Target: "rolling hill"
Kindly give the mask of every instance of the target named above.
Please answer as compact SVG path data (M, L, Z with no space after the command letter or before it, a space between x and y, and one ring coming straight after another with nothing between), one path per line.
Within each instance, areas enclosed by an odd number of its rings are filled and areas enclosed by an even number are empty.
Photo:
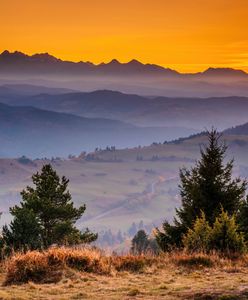
M148 127L144 128L135 126L121 121L103 118L86 118L66 113L62 113L24 106L12 106L0 103L0 129L1 155L7 157L15 157L23 155L33 157L58 156L67 157L69 153L77 154L83 151L91 151L96 148L104 148L108 146L114 146L123 148L128 147L132 147L138 144L143 145L166 139L172 140L176 136L186 135L195 131L181 128Z
M224 131L226 134L237 135L246 135L244 136L248 135L248 123L247 123L237 126L227 129Z
M38 108L73 114L85 117L96 118L118 119L123 122L128 122L137 126L160 127L181 127L190 129L194 128L197 131L201 131L206 128L214 126L220 130L247 122L248 98L244 97L223 97L201 98L180 98L158 97L146 97L133 94L127 94L114 91L102 90L87 93L80 92L66 93L53 95L45 93L29 96L24 96L14 92L8 95L2 93L0 88L0 101L8 104L15 105L33 106ZM181 136L185 136L183 130Z
M0 86L0 94L3 96L9 97L17 95L22 96L33 96L39 94L44 94L44 93L52 95L55 94L62 94L75 92L76 91L64 88L51 88L43 86L32 85L28 84L7 84Z

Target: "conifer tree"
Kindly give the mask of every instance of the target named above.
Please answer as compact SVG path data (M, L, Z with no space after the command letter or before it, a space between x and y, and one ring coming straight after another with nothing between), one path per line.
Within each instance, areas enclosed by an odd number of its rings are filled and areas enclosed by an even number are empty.
M31 223L30 227L37 228L38 233L36 243L41 239L41 243L42 247L46 248L53 244L74 244L94 241L97 237L97 235L92 233L88 230L84 232L80 232L75 226L76 221L82 216L86 208L84 204L78 208L74 207L71 195L67 189L69 181L63 176L60 180L60 178L50 164L43 166L41 173L37 173L32 176L34 187L29 186L21 192L22 200L19 206L15 206L9 209L14 219L8 230L7 226L4 230L6 233L6 242L14 241L25 247L34 248L32 240L34 238L34 234L29 232L27 224L25 222L25 216L28 216L27 220ZM39 248L38 244L35 248ZM31 239L28 238L30 235Z
M24 251L38 249L42 248L41 228L36 216L33 211L23 208L22 210L18 210L15 215L9 226L3 226L2 233L1 243L5 254L9 254L13 251Z
M213 228L210 235L210 249L215 250L228 254L233 253L242 253L246 251L246 245L244 239L243 233L238 231L238 224L237 226L235 215L228 216L230 215L222 209L222 211L213 224Z
M183 236L183 244L186 249L186 250L194 252L207 252L209 249L209 244L211 232L212 228L210 227L208 221L207 223L206 218L204 212L202 212L201 216L197 218L194 224L192 229L189 229L187 233Z
M146 252L147 248L149 244L148 236L144 230L139 230L133 238L132 241L131 252L134 254L139 254L139 255Z
M243 201L246 188L246 181L242 181L240 178L232 179L233 159L226 163L224 161L227 148L225 144L219 141L221 136L215 129L208 133L208 145L201 149L201 159L197 161L195 166L190 169L184 168L180 170L180 177L181 183L179 187L182 201L182 207L176 210L176 216L174 220L174 224L170 225L168 222L164 222L162 231L157 230L157 242L163 250L167 250L173 246L182 246L182 236L186 233L188 229L192 227L197 217L199 217L202 210L207 220L211 226L220 213L222 208L230 215L237 213Z
M187 234L183 235L183 243L186 250L193 252L203 252L216 251L220 252L224 254L243 253L246 251L246 245L243 233L239 231L238 224L236 223L236 219L235 215L229 216L222 208L222 210L218 217L216 217L215 222L211 228L208 223L203 212L201 217L196 219L193 228L188 230Z

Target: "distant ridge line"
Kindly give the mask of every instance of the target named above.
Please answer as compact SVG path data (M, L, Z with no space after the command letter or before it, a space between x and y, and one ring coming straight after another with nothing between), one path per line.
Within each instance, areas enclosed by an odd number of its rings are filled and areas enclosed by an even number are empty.
M110 62L106 63L95 64L87 61L86 62L82 61L76 62L64 60L58 58L48 53L37 53L32 55L28 55L22 52L18 51L11 52L5 49L0 55L0 72L8 70L3 67L12 67L16 65L29 68L34 65L38 66L50 66L51 69L56 69L56 67L60 70L63 65L64 70L82 72L95 72L115 74L115 73L130 74L151 74L177 76L194 76L198 75L211 76L247 76L248 74L243 70L225 67L219 68L210 67L202 72L188 73L182 73L172 69L155 64L147 63L143 63L135 59L133 59L128 62L122 63L116 59L112 59Z

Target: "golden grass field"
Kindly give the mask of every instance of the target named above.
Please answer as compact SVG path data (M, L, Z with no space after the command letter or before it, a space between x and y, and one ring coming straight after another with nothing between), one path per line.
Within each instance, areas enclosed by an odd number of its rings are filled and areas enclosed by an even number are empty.
M202 300L217 299L221 300L242 299L248 299L248 256L236 259L222 258L215 254L211 255L197 254L191 255L183 253L178 253L163 255L157 257L141 256L136 257L128 255L124 256L106 256L98 251L90 249L61 249L51 249L42 253L36 252L30 252L26 254L16 254L10 259L2 263L0 281L1 281L0 298L5 300L38 299L56 299L60 300L73 299L173 299L189 299Z

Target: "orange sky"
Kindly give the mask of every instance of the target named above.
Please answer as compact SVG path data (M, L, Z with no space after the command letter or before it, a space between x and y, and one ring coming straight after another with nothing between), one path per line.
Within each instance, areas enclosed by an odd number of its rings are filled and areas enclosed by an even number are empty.
M209 66L223 66L239 68L248 70L248 0L33 0L0 0L0 51L7 49L11 51L19 50L29 54L40 52L47 52L61 58L76 61L83 60L98 63L116 58L123 62L136 58L141 61L159 64L185 72L196 71L205 69Z

